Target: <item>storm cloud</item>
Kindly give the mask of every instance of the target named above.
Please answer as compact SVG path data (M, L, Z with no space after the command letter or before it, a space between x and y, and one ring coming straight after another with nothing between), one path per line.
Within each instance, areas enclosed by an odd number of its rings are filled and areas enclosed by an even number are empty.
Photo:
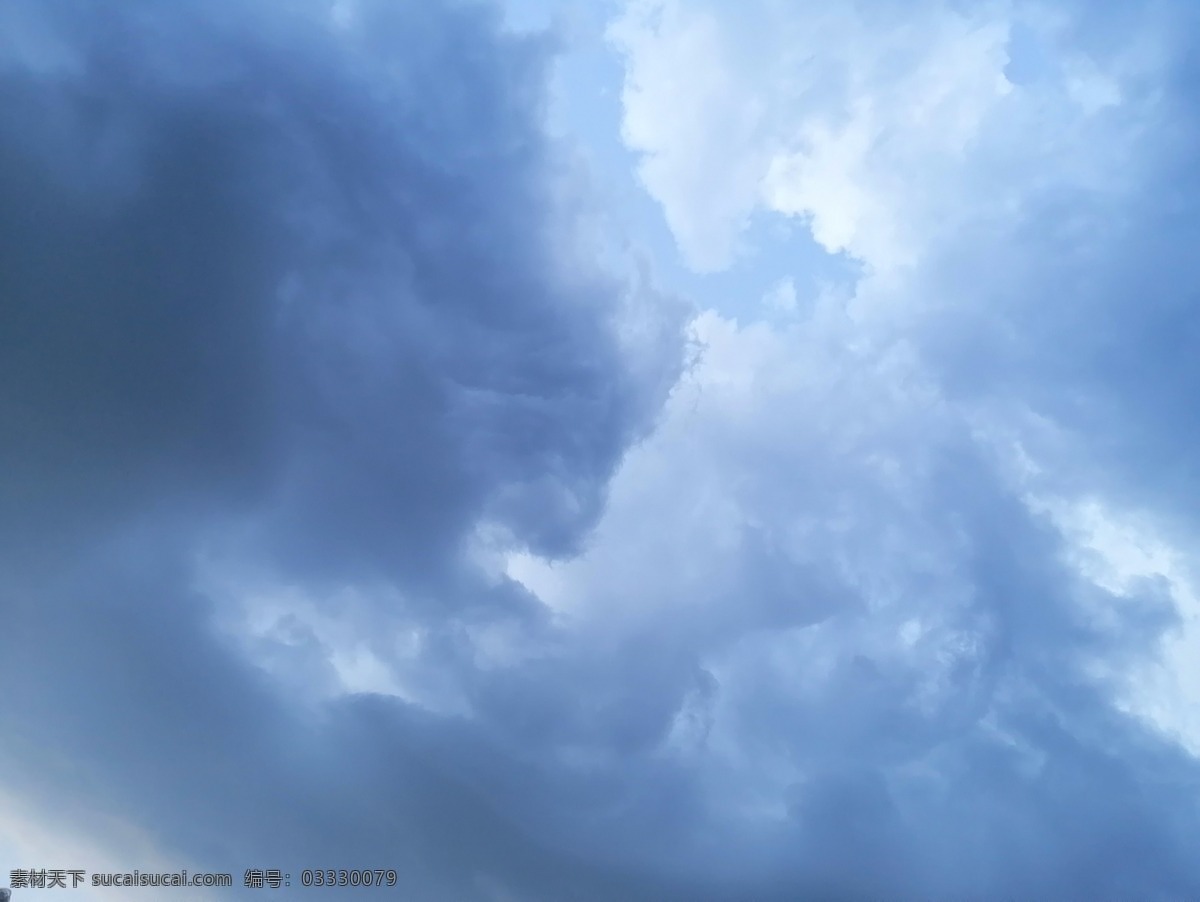
M646 432L681 363L681 307L625 273L595 266L586 206L574 198L568 160L541 131L548 42L504 35L497 13L474 6L360 6L345 20L321 4L10 4L5 10L0 358L3 419L4 718L10 779L39 781L46 754L78 762L78 802L147 824L166 846L217 869L235 861L394 861L407 887L432 899L475 893L472 869L547 869L499 814L422 763L410 731L434 739L443 728L393 706L376 713L347 702L318 725L219 634L216 602L196 588L199 564L323 594L369 586L374 624L412 615L442 634L451 669L463 623L515 622L536 630L540 610L516 584L490 577L469 557L477 530L552 557L573 551L600 511L607 481L628 445Z

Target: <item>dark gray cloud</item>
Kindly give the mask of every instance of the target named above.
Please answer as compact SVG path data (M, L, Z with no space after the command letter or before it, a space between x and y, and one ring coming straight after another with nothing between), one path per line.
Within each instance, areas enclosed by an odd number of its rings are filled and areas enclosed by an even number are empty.
M556 556L572 551L601 510L607 480L628 445L647 430L679 366L679 308L644 285L597 267L564 161L540 129L549 44L503 34L496 12L471 4L357 4L355 22L337 26L325 4L62 3L10 4L0 64L0 298L0 457L4 637L2 730L22 739L5 757L6 778L57 805L103 806L146 827L168 849L209 868L394 866L412 898L484 898L486 880L529 882L539 895L569 898L568 866L524 837L476 791L436 766L440 743L458 743L486 763L487 744L395 704L339 705L317 717L306 699L291 698L231 646L192 570L198 552L305 587L388 586L446 636L451 667L456 618L517 619L536 629L539 607L514 586L491 587L463 558L479 523L502 531L512 545ZM631 315L646 329L637 347L620 336ZM68 775L45 768L47 755L77 763Z

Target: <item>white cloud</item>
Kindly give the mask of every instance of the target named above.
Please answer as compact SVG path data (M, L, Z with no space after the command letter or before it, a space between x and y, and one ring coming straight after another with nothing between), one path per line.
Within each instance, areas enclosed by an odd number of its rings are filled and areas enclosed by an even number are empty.
M610 36L628 57L629 66L624 89L624 137L629 146L644 155L638 171L649 192L662 203L664 214L686 260L698 271L722 269L735 256L738 232L754 208L762 148L758 146L763 111L759 99L747 90L742 71L743 60L730 58L731 48L723 32L726 24L716 13L686 8L675 2L639 2L630 5L627 15L612 26Z
M1099 146L1089 123L1126 99L1121 79L1136 80L1155 64L1153 54L1121 52L1101 60L1063 47L1062 24L1039 9L990 4L965 11L958 5L931 1L904 7L903 18L886 3L860 2L845 5L748 3L734 9L707 3L638 0L613 27L612 36L626 61L625 128L628 145L641 154L645 188L658 201L686 258L700 271L725 268L737 253L739 233L755 211L803 219L826 251L848 253L876 272L911 267L941 234L951 234L967 219L1006 215L1022 181L1054 179L1096 187L1096 164L1103 162L1107 176L1125 148L1121 134L1109 128ZM1030 84L1014 85L1007 76L1011 31L1017 25L1050 45L1061 65Z
M785 148L773 153L762 183L762 204L771 211L809 219L815 239L831 253L848 252L877 271L913 265L936 222L959 197L954 173L984 122L1012 89L1004 74L1007 29L1003 23L945 14L907 25L896 35L884 33L864 47L852 37L873 33L858 22L848 22L845 58L823 56L828 65L843 67L842 77L849 86L841 110L797 112L793 136L782 136ZM915 60L906 57L898 64L887 51L896 43L908 48L909 40L916 47Z

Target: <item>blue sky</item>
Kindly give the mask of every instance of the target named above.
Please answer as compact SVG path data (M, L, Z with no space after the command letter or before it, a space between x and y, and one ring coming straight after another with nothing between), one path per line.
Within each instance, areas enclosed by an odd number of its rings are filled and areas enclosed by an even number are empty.
M11 1L0 7L0 885L13 869L231 871L233 890L174 889L177 898L304 897L303 868L394 868L400 888L356 895L419 901L1200 899L1200 596L1197 443L1198 72L1188 37L1200 23L1186 0L1149 3L631 0L392 3L372 0ZM288 889L242 889L245 868L277 868L293 877ZM88 887L72 899L126 898Z

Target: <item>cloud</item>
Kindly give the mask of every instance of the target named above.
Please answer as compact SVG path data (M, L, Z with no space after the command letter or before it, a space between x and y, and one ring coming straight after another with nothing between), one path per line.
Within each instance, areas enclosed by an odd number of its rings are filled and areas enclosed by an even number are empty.
M1183 549L1194 535L1188 407L1175 387L1191 383L1189 358L1172 337L1191 334L1189 216L1169 183L1191 185L1183 160L1194 144L1187 59L1172 38L1188 14L1183 7L1141 8L1115 19L1090 10L1032 4L970 13L932 2L915 10L865 3L834 12L756 3L731 18L710 4L634 4L612 33L627 59L626 141L643 155L643 179L697 269L726 267L749 215L799 217L830 253L847 253L865 266L856 281L798 301L795 322L737 322L709 312L693 324L703 363L676 390L663 428L617 477L611 510L588 557L541 571L525 560L513 571L578 625L580 636L669 635L708 677L677 693L674 751L699 772L701 793L723 815L735 858L783 898L818 888L850 897L991 898L1188 897L1199 880L1186 855L1195 761L1177 745L1191 685L1179 663L1192 635L1188 565L1143 565L1138 578L1115 583L1080 565L1081 537L1056 513L1102 497L1106 509L1143 511L1142 540ZM712 72L691 81L680 43L695 30L711 37ZM721 130L725 107L760 113L758 131ZM649 509L676 528L628 542ZM720 251L695 253L697 230L721 235ZM709 110L713 115L682 125L681 110ZM695 203L732 193L737 207ZM734 594L722 595L722 577L736 573ZM688 85L688 105L670 99ZM650 591L622 582L629 572Z
M1005 221L1033 179L1096 190L1114 178L1130 132L1112 126L1127 113L1120 102L1122 83L1134 94L1154 77L1162 35L1138 20L1130 23L1125 46L1094 48L1078 38L1103 17L1078 15L1047 4L992 5L971 10L938 1L902 6L884 2L852 3L831 10L808 3L786 11L771 2L751 3L734 22L716 4L647 0L630 4L609 35L626 62L623 117L626 144L639 155L645 189L659 202L685 259L700 272L728 268L738 255L740 234L755 215L778 214L806 221L815 240L831 253L846 253L876 272L911 267L929 247L961 226L959 205L969 197L973 216L984 212Z
M553 556L572 552L602 509L605 485L627 446L648 430L680 364L680 307L634 276L596 266L590 214L572 194L571 174L541 131L548 43L503 33L498 14L469 4L401 9L361 2L333 17L322 3L264 6L11 4L0 61L3 244L0 326L4 558L4 734L22 738L5 752L5 777L36 798L79 811L105 810L145 828L168 854L214 870L277 865L393 867L423 899L479 896L476 880L556 882L564 871L470 789L437 774L438 745L455 727L391 705L375 709L314 694L306 681L330 666L324 636L278 652L298 661L288 680L269 677L225 628L259 585L298 590L343 623L348 612L329 608L350 589L366 600L355 627L380 635L415 620L433 637L437 668L466 666L458 635L470 624L538 624L539 608L521 591L475 564L477 538ZM467 758L485 754L486 742L463 738Z
M568 159L543 133L550 43L503 31L499 12L470 4L29 4L8 5L0 42L0 238L0 325L1 613L5 793L82 825L123 824L139 852L94 826L95 867L136 854L210 870L287 869L326 867L393 868L413 899L1186 898L1200 890L1195 858L1197 762L1187 717L1194 520L1189 391L1192 80L1175 43L1185 14L1170 4L1109 14L1061 7L860 4L831 12L785 5L633 4L610 33L626 59L626 140L645 156L642 176L696 270L727 267L750 217L794 219L861 268L811 297L800 277L776 283L771 317L742 319L682 307L607 245Z
M611 660L628 648L657 650L613 667L608 678L628 688L618 711L652 718L659 732L643 734L642 754L670 760L691 778L694 801L673 830L686 843L669 865L760 899L821 892L867 897L1085 898L1116 891L1139 896L1189 892L1195 881L1185 850L1194 811L1164 787L1194 785L1195 762L1112 705L1120 676L1149 659L1160 631L1174 621L1173 605L1154 581L1107 588L1074 566L1069 540L1027 500L953 406L923 378L916 359L848 351L857 326L830 313L781 332L759 324L740 328L709 314L694 326L706 354L677 390L660 431L633 454L614 484L611 507L588 554L563 565L518 561L512 572L551 603L577 644L562 655L561 674L597 646ZM1143 853L1125 855L1126 829L1144 837ZM595 750L596 739L569 735L559 741ZM652 854L667 855L662 826ZM1097 661L1112 668L1102 679L1093 672ZM641 812L621 829L637 830Z
M639 172L650 193L658 199L685 260L699 272L723 269L735 252L736 234L754 207L755 159L752 154L759 129L760 109L747 90L741 74L749 60L730 57L731 44L722 38L722 21L705 9L685 9L676 4L631 4L626 15L611 24L610 37L629 59L625 84L623 132L627 145L643 154ZM705 182L713 172L722 173L719 181Z

